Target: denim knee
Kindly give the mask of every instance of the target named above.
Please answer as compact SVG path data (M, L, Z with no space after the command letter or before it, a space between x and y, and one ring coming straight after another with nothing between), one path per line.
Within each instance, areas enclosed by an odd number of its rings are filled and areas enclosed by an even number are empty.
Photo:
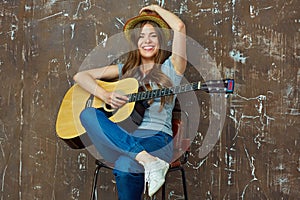
M80 113L80 117L81 123L92 121L94 121L95 120L97 115L96 113L96 109L92 107L88 107L86 108Z
M127 156L123 155L121 155L115 162L115 166L114 168L118 171L124 172L127 173L144 173L144 169L142 165L141 165L135 160Z

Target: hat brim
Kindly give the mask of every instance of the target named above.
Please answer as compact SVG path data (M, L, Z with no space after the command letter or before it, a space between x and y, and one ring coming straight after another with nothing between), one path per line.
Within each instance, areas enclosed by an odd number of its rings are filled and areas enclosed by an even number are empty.
M152 21L158 24L158 25L162 30L164 34L166 39L169 40L170 36L170 28L168 25L160 16L152 14L148 14L146 15L140 15L132 18L128 20L124 26L123 30L126 38L128 40L130 40L130 30L135 28L134 27L140 22L145 21Z

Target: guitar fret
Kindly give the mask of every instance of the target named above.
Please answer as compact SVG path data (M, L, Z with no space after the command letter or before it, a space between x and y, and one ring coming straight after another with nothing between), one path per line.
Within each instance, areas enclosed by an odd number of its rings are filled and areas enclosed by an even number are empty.
M181 86L176 86L175 89L174 93L176 94L180 92Z
M183 92L190 91L191 87L191 85L190 84L186 84L184 87L183 91L182 89Z
M149 91L147 91L149 90L145 91L145 99L149 99Z
M138 97L138 94L136 92L134 100L137 101Z
M152 98L156 98L156 90L153 90L152 94Z
M145 99L150 99L151 97L150 98L151 92L152 91L147 90L146 94L147 92L147 98Z
M180 87L180 91L186 91L186 87L187 86L183 85Z
M170 93L170 89L169 88L165 88L165 93L164 91L165 95L170 95L169 91Z
M136 101L142 100L141 99L141 93L137 93Z
M137 94L135 92L133 95L132 93L129 101L131 102L135 102L136 100L136 96Z
M161 90L161 96L165 96L165 88L164 88L162 89Z
M157 96L157 90L153 90L153 98L156 98Z
M139 101L142 100L143 100L143 92L140 92L139 95Z
M152 97L152 91L153 90L149 91L149 95L148 96L150 100Z
M157 94L159 98L161 95L161 89L158 89Z
M146 94L146 99L149 99L149 91L147 89Z
M174 94L174 87L170 88L170 94L169 92L170 96L172 94Z
M142 99L140 100L145 100L146 99L146 95L147 95L145 91L143 92L142 93L141 97Z
M126 102L131 102L132 96L132 94L127 94L129 95L125 95L128 97L128 101Z

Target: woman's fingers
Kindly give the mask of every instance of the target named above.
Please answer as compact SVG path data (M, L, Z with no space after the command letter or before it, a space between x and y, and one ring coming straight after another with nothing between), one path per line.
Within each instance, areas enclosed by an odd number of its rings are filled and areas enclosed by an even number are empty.
M128 97L123 95L121 95L117 93L112 93L110 100L110 104L113 108L117 108L121 107L128 101Z
M144 12L142 11L149 10L154 11L155 10L155 6L153 5L149 5L151 6L147 6L141 9L139 13Z

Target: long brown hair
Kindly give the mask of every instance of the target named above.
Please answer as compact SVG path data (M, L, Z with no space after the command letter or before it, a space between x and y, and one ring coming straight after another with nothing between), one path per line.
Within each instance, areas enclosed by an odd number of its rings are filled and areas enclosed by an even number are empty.
M130 77L134 77L136 78L145 85L150 82L156 83L160 88L167 87L172 87L172 83L168 76L164 74L161 70L161 66L166 59L170 56L170 52L167 48L167 42L162 31L156 23L151 21L144 21L137 24L133 30L132 28L131 35L131 42L130 40L131 51L128 53L127 58L122 69L122 78ZM142 65L141 60L141 56L137 46L138 41L140 34L141 28L146 24L151 24L154 28L158 37L159 45L159 49L158 53L154 56L154 65L152 69L146 77L143 77L140 67ZM161 101L160 112L166 102L169 103L172 101L173 97L171 95L166 97L161 97Z

